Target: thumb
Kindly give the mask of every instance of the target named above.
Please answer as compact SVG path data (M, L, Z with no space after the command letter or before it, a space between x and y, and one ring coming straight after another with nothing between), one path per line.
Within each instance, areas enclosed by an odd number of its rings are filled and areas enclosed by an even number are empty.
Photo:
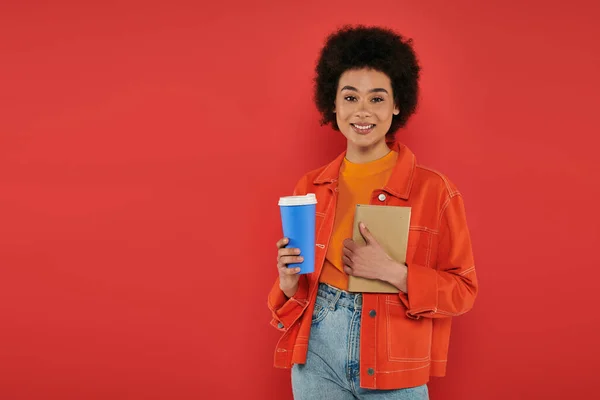
M366 226L363 222L359 222L359 230L365 241L367 245L378 245L378 243Z

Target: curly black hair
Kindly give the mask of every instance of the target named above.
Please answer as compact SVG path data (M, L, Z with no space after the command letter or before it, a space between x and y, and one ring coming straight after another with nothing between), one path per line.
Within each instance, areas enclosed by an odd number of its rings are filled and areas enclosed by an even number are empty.
M386 136L389 139L393 139L397 130L405 125L410 117L416 110L419 90L418 84L420 67L412 46L412 39L406 39L388 28L359 26L345 26L333 33L328 37L322 50L315 69L316 75L314 79L314 100L318 109L322 116L321 124L325 125L330 123L334 129L338 130L335 113L335 100L340 76L347 70L367 68L379 71L385 74L390 78L395 103L399 110L399 114L393 116L391 126Z

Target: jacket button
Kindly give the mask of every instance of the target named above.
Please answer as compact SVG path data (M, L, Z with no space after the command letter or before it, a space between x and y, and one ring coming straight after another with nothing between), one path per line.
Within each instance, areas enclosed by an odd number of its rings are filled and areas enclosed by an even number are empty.
M378 199L382 202L386 200L386 195L384 193L380 193L382 194L379 194Z
M376 312L373 308L371 311L370 309L369 316L373 318L376 316Z
M279 329L283 329L284 327L284 326L280 321L277 326Z
M368 375L372 376L372 374L373 376L375 372L373 368L369 368L367 371Z

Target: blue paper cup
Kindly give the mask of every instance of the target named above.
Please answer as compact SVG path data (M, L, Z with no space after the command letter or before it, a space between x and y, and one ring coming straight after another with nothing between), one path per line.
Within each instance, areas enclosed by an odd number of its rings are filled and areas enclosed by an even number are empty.
M290 243L285 247L294 248L299 248L304 259L302 263L292 264L288 264L289 268L300 268L299 274L305 274L314 272L315 262L315 238L316 206L317 202L315 194L308 194L304 196L288 196L280 198L279 203L284 237L288 238Z

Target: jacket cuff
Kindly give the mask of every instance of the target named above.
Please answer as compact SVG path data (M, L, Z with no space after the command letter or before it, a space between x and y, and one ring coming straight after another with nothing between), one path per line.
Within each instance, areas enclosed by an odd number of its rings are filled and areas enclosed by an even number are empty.
M300 276L297 292L292 297L288 299L279 287L279 281L274 285L269 296L269 304L273 313L273 319L270 324L281 330L287 330L300 316L308 304L308 285L306 275Z
M406 314L409 318L418 319L422 316L427 316L437 313L437 296L438 289L437 285L438 281L437 270L416 264L412 264L408 266L407 282L408 308Z

